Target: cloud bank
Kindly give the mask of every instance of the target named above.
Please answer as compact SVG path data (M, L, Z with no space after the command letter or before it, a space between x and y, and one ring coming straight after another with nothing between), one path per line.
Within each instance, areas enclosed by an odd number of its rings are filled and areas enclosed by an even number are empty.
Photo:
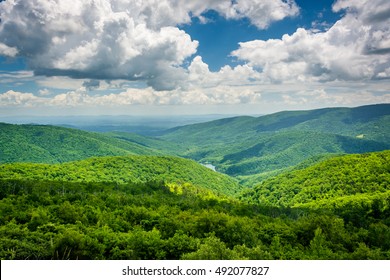
M176 0L69 0L7 0L0 3L0 55L25 57L35 75L52 76L67 76L73 78L86 78L94 80L112 80L117 79L146 81L147 84L157 90L168 90L181 87L187 73L182 64L197 52L198 42L176 26L180 24L189 24L194 16L207 21L202 14L213 9L228 19L238 19L247 17L259 28L266 28L270 23L298 13L298 8L294 1L268 0L240 0L236 1L216 0L200 0L196 1Z
M390 64L390 2L385 0L370 1L366 0L338 0L333 6L333 11L337 12L344 11L345 15L325 32L317 32L300 28L291 35L284 35L281 39L261 40L240 43L240 48L231 54L252 67L256 67L262 74L265 81L277 83L288 82L323 82L339 80L346 81L357 81L390 78L389 72Z
M12 73L0 72L2 82L34 81L43 88L37 93L20 90L7 90L0 94L0 108L24 108L48 106L77 107L90 106L163 105L219 105L260 104L266 109L277 105L318 107L390 102L389 86L390 70L390 2L386 0L337 0L332 7L334 12L342 13L341 18L324 31L300 28L291 34L285 34L282 38L241 42L238 49L230 54L242 64L233 67L228 65L213 73L197 52L199 43L179 28L184 24L191 24L194 18L199 18L201 22L207 23L207 11L214 10L227 19L237 20L246 18L259 29L267 28L272 22L299 15L299 8L294 1L270 0L239 0L235 1L217 0L110 0L7 0L0 3L0 55L8 57L23 57L31 70Z

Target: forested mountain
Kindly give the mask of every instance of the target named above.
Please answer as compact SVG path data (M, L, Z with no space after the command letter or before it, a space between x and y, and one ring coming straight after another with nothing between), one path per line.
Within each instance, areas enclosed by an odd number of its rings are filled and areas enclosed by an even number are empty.
M390 200L390 151L382 151L373 153L336 156L305 168L286 172L262 182L246 193L244 197L250 201L264 205L291 207L328 208L337 207L346 203L358 203L371 204L373 200L382 198L385 200ZM380 203L388 204L390 201Z
M381 142L389 141L390 137L390 129L388 125L390 118L390 104L377 104L351 108L329 108L301 111L285 111L258 117L239 117L227 118L198 124L188 125L171 129L166 132L163 138L171 140L178 139L187 143L201 143L209 141L217 142L222 140L230 142L240 138L240 136L253 135L260 133L296 130L315 131L355 137L363 134L364 138Z
M218 171L238 178L248 184L254 181L263 179L281 172L313 156L329 154L362 153L390 149L390 103L352 108L333 108L305 111L282 112L256 118L252 117L235 117L170 129L158 138L138 135L133 133L115 132L101 134L51 126L31 125L16 125L0 124L0 162L32 162L53 163L84 159L93 156L125 155L130 154L153 155L174 155L193 159L202 162L210 162L217 167Z
M56 163L83 159L94 156L124 155L133 154L147 155L160 154L157 151L139 144L110 137L97 133L87 132L75 129L43 125L15 125L0 123L0 163L9 162L27 162Z
M143 146L154 150L158 150L161 153L167 155L176 155L180 156L185 154L188 148L184 145L180 145L180 144L154 137L150 137L134 133L130 133L117 131L110 132L104 133L104 135L118 139L123 140Z
M390 259L390 105L385 104L354 108L336 108L297 112L283 112L261 117L237 117L171 129L158 138L115 131L102 134L52 126L0 124L0 223L0 259ZM216 165L219 172L213 171L192 160L181 158L186 157ZM247 184L244 188L236 178Z
M258 192L271 183L259 186L242 201L215 194L203 188L199 188L190 184L166 183L157 181L120 183L115 176L107 177L104 165L94 171L96 176L99 169L104 175L99 176L103 182L88 180L89 173L81 170L79 174L87 177L82 179L63 174L63 172L77 176L71 169L72 164L76 170L88 162L53 165L6 164L1 166L0 195L0 259L213 259L390 259L390 237L389 152L362 155L338 157L276 178L282 188L279 193L277 184L268 188L270 200L266 203L259 199ZM331 207L321 203L317 206L293 202L295 195L290 196L290 187L282 179L291 181L292 191L299 195L307 188L312 197L302 202L317 202L314 196L318 193L318 201L333 201ZM282 193L294 207L275 207L271 198ZM107 161L92 160L90 166L98 165ZM315 188L328 188L329 197L322 191ZM301 176L308 176L309 183L305 184ZM120 162L126 159L119 157Z
M237 117L175 128L168 131L160 138L189 147L183 155L201 161L209 161L216 165L219 171L235 176L255 175L261 178L295 165L306 159L320 154L361 153L390 149L390 104L381 104L352 108L332 108L304 111L281 112L256 118L252 117Z
M236 180L226 175L211 170L191 160L177 157L163 156L134 156L99 157L78 161L59 164L48 164L16 163L0 165L0 178L7 179L39 180L52 181L89 182L110 182L119 184L130 183L139 184L137 183L159 182L183 184L190 183L196 186L211 190L221 194L228 194L232 195L239 192L241 188Z

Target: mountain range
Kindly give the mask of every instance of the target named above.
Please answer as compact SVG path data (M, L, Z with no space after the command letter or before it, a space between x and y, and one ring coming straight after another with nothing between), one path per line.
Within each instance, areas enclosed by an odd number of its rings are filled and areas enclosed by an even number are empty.
M45 125L20 125L0 123L0 259L390 259L390 125L390 103L352 108L330 108L307 111L284 112L258 117L234 117L171 128L152 137L123 131L113 131L99 133L64 127ZM202 165L216 167L216 172Z
M390 149L390 104L379 104L352 108L329 108L306 111L287 111L259 117L233 117L197 124L187 125L166 130L156 137L149 137L131 133L113 131L104 133L98 133L53 126L0 124L0 162L13 162L18 161L48 163L63 162L83 159L94 156L126 155L130 154L143 155L174 155L192 159L202 163L211 163L220 172L236 177L243 183L250 184L286 170L305 160L318 155L373 152Z
M281 112L259 117L238 117L225 119L199 124L189 125L172 129L166 132L161 138L178 144L187 147L187 151L182 155L200 161L208 161L213 163L219 171L234 176L240 176L255 175L261 178L295 165L310 157L322 154L358 153L378 151L390 148L390 104L382 104L351 108L330 108L307 111L301 111ZM240 177L244 179L248 177Z

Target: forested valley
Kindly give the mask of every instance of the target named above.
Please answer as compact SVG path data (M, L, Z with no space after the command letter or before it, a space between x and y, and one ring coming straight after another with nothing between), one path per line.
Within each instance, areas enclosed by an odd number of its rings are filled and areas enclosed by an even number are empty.
M340 108L298 112L283 112L258 118L244 117L225 119L171 129L158 136L150 137L124 132L96 133L54 126L0 124L0 259L92 259L96 260L143 259L173 260L184 259L390 259L390 151L389 132L390 108L387 104L348 109ZM217 173L199 163L216 165Z

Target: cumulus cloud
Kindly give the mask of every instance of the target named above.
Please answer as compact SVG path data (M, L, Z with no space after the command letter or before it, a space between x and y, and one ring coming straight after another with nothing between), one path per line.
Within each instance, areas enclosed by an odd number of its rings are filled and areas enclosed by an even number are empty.
M45 88L38 91L39 95L44 96L46 96L50 94L50 91L47 89Z
M340 106L341 103L344 106L357 106L367 104L388 103L390 100L390 96L387 94L374 94L373 92L365 90L352 91L348 90L341 92L335 92L328 89L320 88L315 90L309 91L306 90L294 93L287 93L283 94L283 100L285 104L292 105L300 105L313 104L323 108L324 104L330 106ZM349 97L353 94L353 98Z
M188 34L174 26L161 26L157 28L148 27L146 16L138 15L135 8L138 1L129 2L126 7L126 1L90 0L78 0L72 1L58 0L54 1L38 0L25 1L17 0L9 0L0 3L1 14L0 37L2 43L0 50L2 54L8 53L25 57L29 65L37 75L57 76L68 76L74 78L106 79L147 80L158 89L173 88L176 84L159 84L159 76L166 71L175 72L184 60L196 52L198 42L192 40Z
M243 0L241 1L232 1L232 5L229 9L224 11L227 18L232 18L237 19L245 17L249 18L252 23L260 29L264 29L268 27L272 22L281 20L287 17L297 16L299 12L299 8L294 1L290 0L285 1L263 0Z
M8 91L0 95L0 109L10 108L28 110L50 111L54 109L58 112L67 112L71 111L82 113L91 108L100 108L98 113L118 112L124 108L147 108L159 106L170 113L183 106L187 109L186 113L196 113L190 109L199 105L205 108L215 106L221 107L228 106L235 106L235 108L251 108L251 111L244 111L240 113L269 112L279 110L304 108L315 108L327 106L356 106L367 104L386 103L390 102L390 95L386 92L375 92L371 90L359 89L354 90L345 88L328 88L304 89L300 91L292 90L288 87L275 91L257 87L243 86L238 88L220 85L212 88L195 88L184 91L180 90L166 91L157 91L150 87L142 89L130 88L119 93L108 93L96 95L91 95L85 87L53 96L36 96L30 93ZM351 94L355 98L350 98Z
M205 18L204 13L210 10L214 10L227 19L234 19L249 18L252 24L261 29L265 29L273 22L281 20L287 17L296 16L299 12L299 8L294 0L237 0L233 1L219 0L156 0L132 1L119 0L111 2L115 10L122 11L129 8L130 5L136 18L140 18L145 21L148 27L153 28L158 28L162 26L172 26L191 22L191 17L198 17L202 21L207 22L208 18Z
M191 63L188 68L188 79L187 81L188 87L196 88L200 87L205 88L210 88L215 87L220 85L231 86L241 86L245 85L250 84L254 81L257 81L261 79L261 75L249 65L240 65L233 67L227 65L223 67L217 72L211 72L207 64L203 61L201 56L196 56Z
M240 47L231 54L243 61L242 65L223 67L214 73L197 53L198 43L178 27L182 24L191 24L192 18L197 17L207 23L207 11L214 10L227 19L238 19L247 18L260 29L267 28L272 22L299 14L299 9L295 2L290 0L238 0L234 1L218 0L76 0L72 1L58 0L0 0L0 55L12 57L23 56L33 71L0 72L0 80L8 83L24 80L33 80L43 89L37 94L9 91L0 94L0 107L46 107L83 108L91 106L116 108L131 105L179 105L262 104L263 108L269 108L278 103L293 106L313 106L358 105L370 103L390 102L388 91L378 94L377 88L388 89L387 81L390 77L390 2L385 0L337 0L333 5L333 12L344 12L343 17L332 26L321 26L314 22L311 30L300 28L290 35L284 35L281 39L259 40L240 43ZM42 76L33 78L33 74Z
M231 54L247 62L247 64L259 70L263 76L263 80L276 83L289 81L312 82L320 82L340 80L348 81L369 80L387 77L388 70L390 66L390 16L390 2L379 0L372 1L340 0L333 5L333 11L338 12L344 10L346 14L325 32L317 32L300 28L291 35L284 35L281 39L259 40L240 43L240 48Z
M4 55L7 56L12 57L16 56L18 52L17 48L13 47L10 47L0 42L0 55Z
M82 105L105 106L147 105L208 105L231 104L244 104L260 100L261 96L259 93L255 93L249 89L244 89L238 90L230 87L221 86L216 87L211 90L203 89L192 89L185 91L180 90L166 91L156 91L150 87L145 89L130 88L123 92L114 94L108 94L96 96L90 96L82 89L58 95L50 101L50 105L57 105L78 106Z
M260 28L266 28L270 23L298 13L298 7L293 0L239 0L235 1L217 0L199 0L195 1L177 0L75 0L71 1L63 0L7 0L0 3L0 55L26 57L29 66L36 75L51 76L67 76L72 78L98 80L108 80L117 79L146 81L148 85L158 90L167 90L180 87L187 73L181 64L197 52L198 42L176 26L190 22L192 17L202 18L204 13L209 10L214 10L229 19L249 18L253 24Z
M31 107L36 106L42 104L42 101L43 100L31 93L24 93L11 90L1 94L0 95L0 107L6 107L10 106L12 107L16 106L25 107Z

